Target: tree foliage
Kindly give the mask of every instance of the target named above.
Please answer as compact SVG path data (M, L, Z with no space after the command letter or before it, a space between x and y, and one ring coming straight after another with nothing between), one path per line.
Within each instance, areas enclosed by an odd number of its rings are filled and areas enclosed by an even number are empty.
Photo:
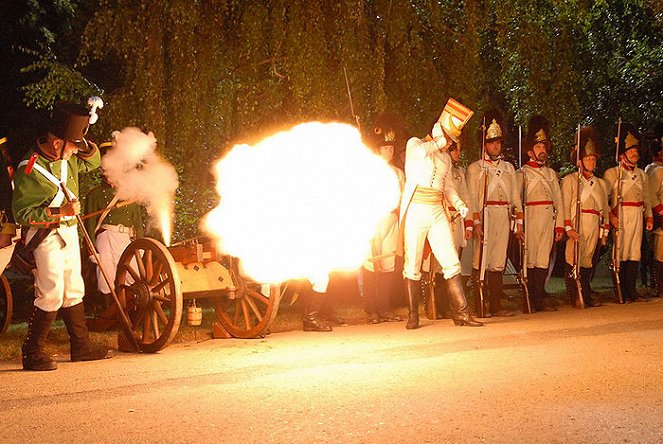
M84 9L89 14L71 21L81 27L78 58L55 68L49 64L54 58L39 57L28 69L45 71L41 78L26 89L28 103L46 107L60 95L76 96L98 84L108 105L97 133L134 125L154 132L165 155L177 164L181 182L178 198L178 236L194 235L198 220L215 202L210 176L204 174L231 144L304 120L352 120L343 71L348 72L354 107L366 132L376 114L386 109L401 113L413 133L424 135L450 95L477 111L468 129L467 142L473 142L484 110L499 107L513 129L534 113L545 114L552 123L558 167L565 161L576 124L593 122L602 130L606 143L612 139L613 125L619 115L646 130L663 114L663 9L655 0L500 0L249 0L104 0L98 2L70 1L72 12ZM470 144L469 157L476 157L478 148Z

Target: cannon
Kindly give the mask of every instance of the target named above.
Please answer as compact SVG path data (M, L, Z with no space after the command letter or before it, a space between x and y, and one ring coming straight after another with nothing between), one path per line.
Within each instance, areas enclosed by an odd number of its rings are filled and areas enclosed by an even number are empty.
M256 338L266 335L277 313L281 295L280 285L270 285L267 292L264 286L242 275L238 259L218 254L213 242L207 239L197 238L181 242L171 247L167 247L157 240L149 238L138 238L127 246L120 258L114 284L119 301L131 323L132 330L142 352L157 352L170 344L177 334L182 318L184 307L184 300L212 298L217 320L213 325L214 337ZM113 318L118 314L118 307L113 305L96 319L89 320L90 330L102 330L114 324Z

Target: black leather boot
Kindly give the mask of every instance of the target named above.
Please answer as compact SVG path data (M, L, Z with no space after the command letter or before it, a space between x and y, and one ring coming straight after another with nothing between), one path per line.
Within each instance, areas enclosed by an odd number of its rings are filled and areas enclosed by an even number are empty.
M458 274L447 280L447 285L449 296L449 302L452 313L454 324L458 326L467 326L476 327L483 326L483 323L475 320L469 312L468 306L463 289L461 274Z
M483 306L482 308L481 290L480 273L478 269L473 269L471 274L472 288L472 295L474 299L474 303L475 311L478 317L490 318L491 316L488 305L489 303L488 296L484 290L484 295ZM485 290L488 286L486 285L484 289Z
M625 261L622 263L626 265L626 272L625 274L628 278L627 283L627 291L631 300L635 302L647 302L650 300L642 296L637 292L636 288L638 273L639 265L640 263L636 261Z
M537 276L536 281L536 291L537 295L536 300L540 301L538 302L537 311L557 311L557 308L549 303L548 295L545 289L545 285L548 273L548 270L544 268L534 268L534 274Z
M435 297L436 305L437 319L451 319L451 316L449 304L449 296L448 291L447 282L444 278L443 274L437 273L435 277Z
M594 307L602 305L600 302L596 301L592 298L592 294L591 283L590 285L592 270L589 268L580 268L580 276L583 300L585 307Z
M380 272L376 274L376 295L378 315L381 322L396 322L404 320L401 317L394 314L391 301L391 294L393 289L392 285L394 281L393 272Z
M408 301L408 319L406 325L406 329L415 329L419 327L419 303L421 296L421 282L405 278L406 290Z
M110 358L109 351L105 346L96 345L90 342L85 316L83 302L71 307L63 308L60 311L68 333L70 337L70 353L72 362L81 361L90 361Z
M362 291L364 298L364 307L368 317L368 323L375 324L382 322L379 315L378 300L378 286L377 284L378 274L362 268L361 270L362 282Z
M320 309L322 305L324 294L312 292L308 297L304 310L303 319L303 331L308 331L327 332L332 331L332 327L326 324L320 317Z
M502 305L501 301L504 296L503 289L503 271L486 271L486 276L489 298L489 306L491 315L498 317L509 317L514 316L515 312L505 309Z
M46 312L34 306L28 328L28 332L22 347L22 362L24 370L42 371L53 370L57 369L57 363L44 352L43 347L51 326L58 312Z

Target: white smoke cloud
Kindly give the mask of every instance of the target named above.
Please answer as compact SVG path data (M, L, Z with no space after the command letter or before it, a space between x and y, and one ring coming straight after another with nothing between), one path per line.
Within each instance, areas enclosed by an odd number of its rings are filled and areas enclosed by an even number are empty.
M146 207L151 224L157 226L161 231L167 245L171 235L175 192L179 185L176 172L173 166L161 158L156 151L156 139L151 131L147 135L135 127L127 127L120 131L113 132L113 145L103 157L101 166L108 181L116 187L119 200L136 200Z

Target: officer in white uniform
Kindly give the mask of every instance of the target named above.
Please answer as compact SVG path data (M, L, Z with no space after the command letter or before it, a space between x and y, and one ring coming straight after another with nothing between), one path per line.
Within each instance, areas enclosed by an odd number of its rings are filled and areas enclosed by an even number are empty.
M405 171L406 181L400 210L404 240L404 266L403 275L406 281L409 309L409 318L405 328L412 329L419 327L419 303L421 295L421 267L426 239L439 263L448 285L453 313L454 321L457 325L479 326L483 324L474 320L469 313L460 276L461 269L459 259L455 248L447 211L444 202L445 198L464 218L469 212L469 208L458 195L449 176L451 171L451 159L447 151L452 141L458 141L462 128L474 113L453 99L449 99L439 119L434 125L430 135L423 139L414 137L407 141Z

